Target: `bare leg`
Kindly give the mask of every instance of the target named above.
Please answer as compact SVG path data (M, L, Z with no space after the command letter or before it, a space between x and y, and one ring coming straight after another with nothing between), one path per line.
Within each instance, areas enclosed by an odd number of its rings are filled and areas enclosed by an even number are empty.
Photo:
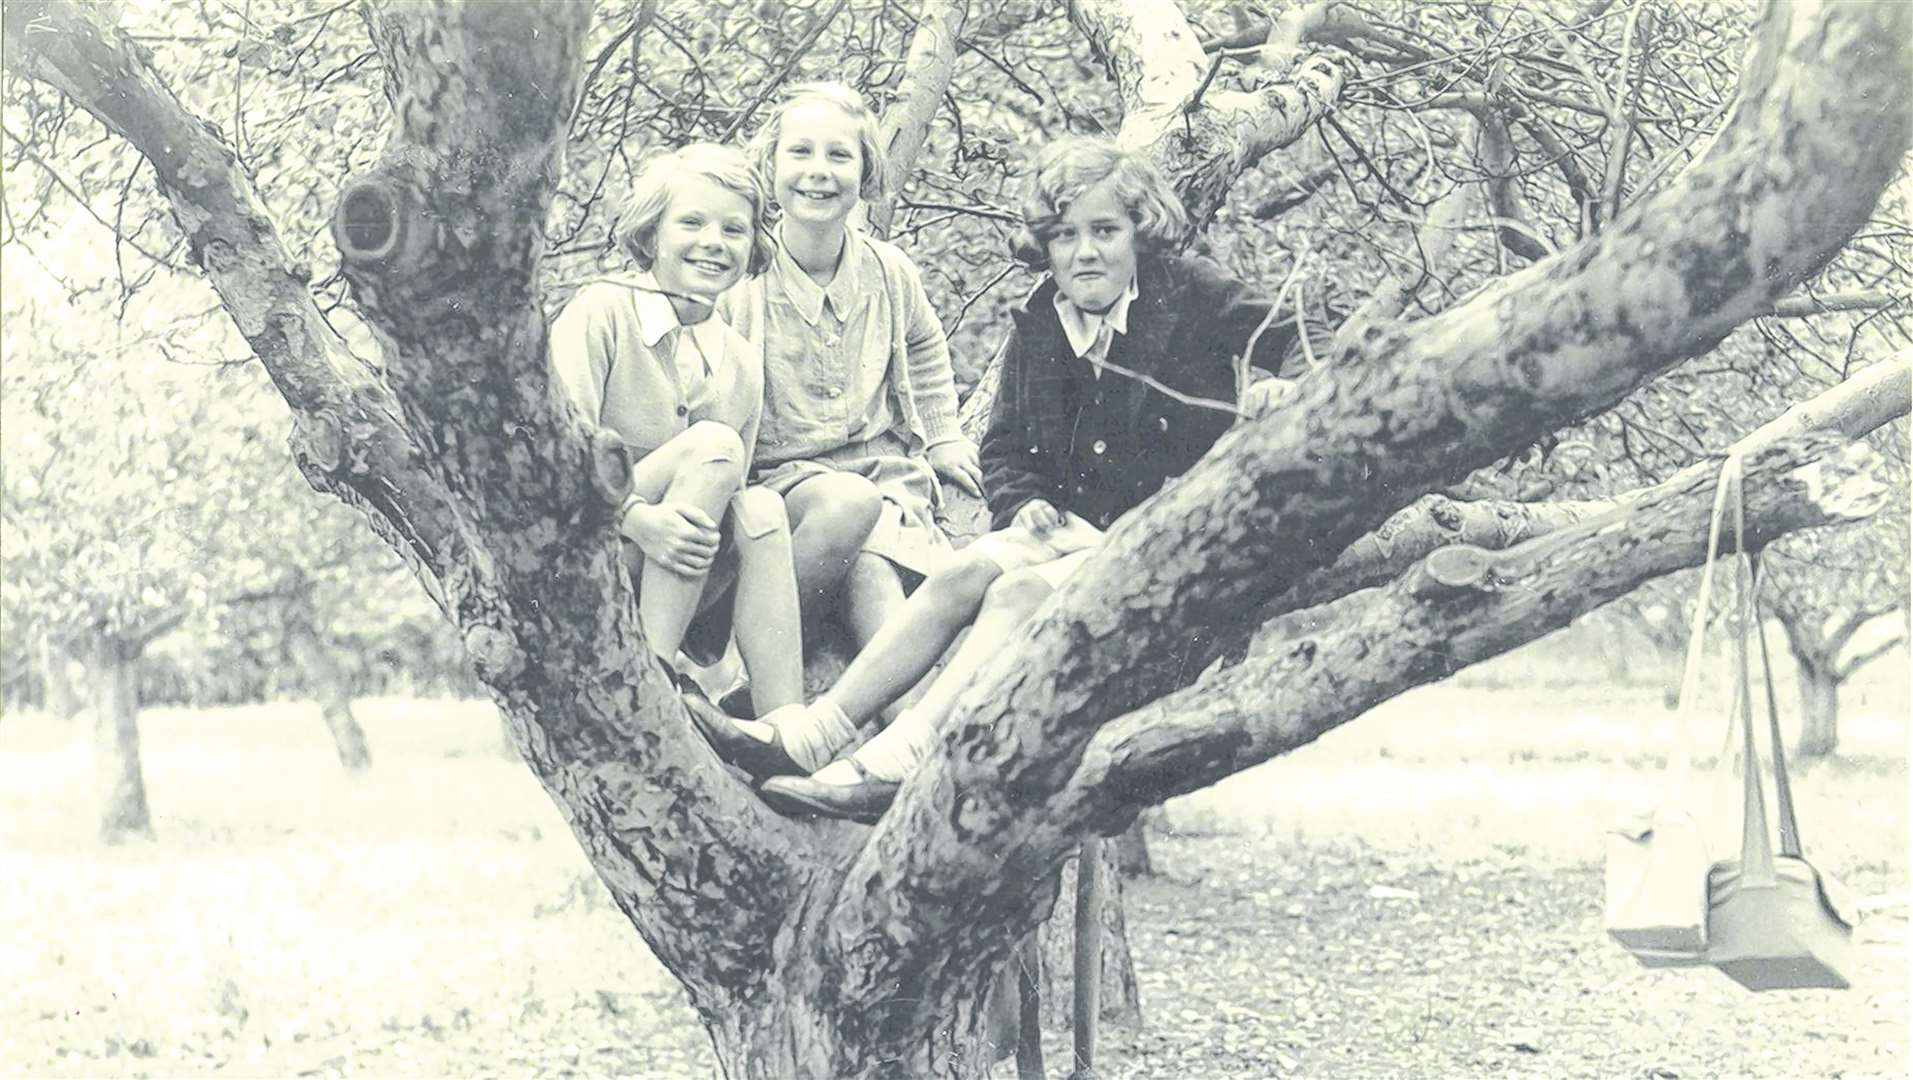
M1006 573L988 587L973 627L920 701L854 753L858 763L872 775L885 780L899 781L927 755L959 695L970 687L983 666L999 655L1006 643L1053 591L1048 581L1031 569ZM857 780L854 768L838 761L813 776L825 783L851 783Z
M877 628L837 682L818 699L840 708L854 724L870 718L911 689L938 661L950 644L976 616L987 591L1002 572L995 562L982 555L961 556L927 578L914 594L896 605L896 614ZM878 559L895 582L895 575L886 560Z
M803 689L803 656L797 588L793 565L793 542L783 500L767 489L752 488L739 493L731 503L733 534L739 561L732 633L749 675L753 705L760 716L779 706L801 702Z
M904 603L905 595L897 569L889 560L869 552L859 552L853 561L846 581L844 618L861 650L873 640L881 626L893 616Z
M835 472L818 474L799 483L786 494L785 501L791 523L793 559L799 597L807 626L829 609L877 519L882 499L872 482L856 474Z
M741 488L744 454L737 432L723 425L709 421L697 423L641 460L633 469L634 488L652 501L682 501L696 506L719 521L730 499ZM641 560L639 591L640 624L652 651L670 665L676 656L705 585L706 575L683 576L651 560Z

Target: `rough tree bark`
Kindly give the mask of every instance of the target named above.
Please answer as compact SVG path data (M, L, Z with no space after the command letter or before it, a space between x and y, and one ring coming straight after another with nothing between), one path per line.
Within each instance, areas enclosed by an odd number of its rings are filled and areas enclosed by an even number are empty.
M138 662L144 643L107 632L98 632L87 643L86 671L94 715L96 791L100 807L99 837L109 845L136 838L152 838L154 834L142 771L138 722Z
M312 482L359 505L435 590L525 754L622 910L688 992L728 1077L969 1075L986 1059L984 997L1012 948L1052 907L1058 866L1086 834L1119 831L1142 806L1268 758L1404 688L1519 643L1644 579L1700 560L1705 483L1646 494L1625 518L1568 525L1499 556L1473 548L1439 550L1376 587L1337 596L1305 596L1309 577L1417 498L1618 398L1785 296L1847 239L1874 204L1908 142L1909 10L1901 5L1774 5L1727 125L1696 165L1590 240L1496 283L1438 317L1375 328L1336 366L1305 378L1296 403L1235 431L1199 466L1131 517L969 693L934 757L877 827L791 821L770 813L695 735L682 700L642 646L609 521L629 471L615 443L581 426L547 377L538 302L542 231L589 12L582 4L407 5L369 13L397 119L385 157L347 188L334 227L357 302L385 352L381 381L333 345L242 169L92 6L38 1L10 5L4 31L9 66L58 87L145 153L198 262L294 409L296 457ZM1232 177L1331 100L1339 77L1318 65L1236 100L1209 86L1192 39L1165 45L1135 35L1168 5L1077 0L1071 15L1113 62L1138 135L1159 120L1217 134L1155 143L1202 220ZM1749 462L1750 523L1757 537L1849 518L1873 504L1859 452L1784 443ZM1286 710L1243 709L1248 680Z

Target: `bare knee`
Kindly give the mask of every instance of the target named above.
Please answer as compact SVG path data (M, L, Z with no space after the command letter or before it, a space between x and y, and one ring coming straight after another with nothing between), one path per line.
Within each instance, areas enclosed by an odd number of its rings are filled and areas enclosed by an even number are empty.
M686 455L679 470L679 479L693 479L721 489L741 487L744 471L745 451L738 433L728 426L712 421L698 421L676 438L686 441Z
M1054 591L1050 583L1034 570L1023 569L1004 574L989 585L984 594L983 606L989 610L1025 616L1034 612Z
M874 484L864 477L847 473L831 473L812 477L791 493L799 509L795 510L796 526L828 547L840 550L846 556L860 547L876 523L881 509L881 496Z
M993 560L982 554L959 553L957 557L927 577L917 591L916 595L926 597L940 609L966 619L974 615L991 586L1003 576L1002 568Z
M741 557L747 558L758 552L789 548L790 540L790 526L784 500L773 492L763 488L753 487L740 492L731 499L732 529Z

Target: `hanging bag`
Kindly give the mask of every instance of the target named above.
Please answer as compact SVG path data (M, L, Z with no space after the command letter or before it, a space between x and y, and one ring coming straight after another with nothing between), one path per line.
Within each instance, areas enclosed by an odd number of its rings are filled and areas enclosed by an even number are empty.
M1723 467L1710 518L1708 546L1690 633L1661 799L1650 813L1610 829L1606 838L1604 928L1645 967L1695 966L1707 963L1710 868L1714 865L1695 806L1690 732L1704 655L1707 614L1711 603L1729 474L1738 472L1739 457L1730 457Z
M1741 542L1735 564L1744 584L1740 591L1740 625L1736 637L1736 699L1740 732L1744 805L1742 850L1738 859L1716 862L1710 871L1707 962L1749 990L1848 988L1856 966L1852 938L1853 919L1836 882L1821 873L1804 858L1787 774L1769 653L1752 597L1758 566L1749 559ZM1747 638L1750 631L1759 635L1767 704L1780 843L1777 857L1769 833L1751 703L1752 693ZM1743 513L1736 491L1735 524L1737 542L1744 541Z

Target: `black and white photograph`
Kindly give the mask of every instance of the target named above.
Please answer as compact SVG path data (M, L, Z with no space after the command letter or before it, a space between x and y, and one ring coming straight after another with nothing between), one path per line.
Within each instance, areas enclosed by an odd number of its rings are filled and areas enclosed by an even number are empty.
M1873 1080L1909 1076L1909 752L1913 750L1913 0L0 0L0 1078L639 1078L719 1080Z

